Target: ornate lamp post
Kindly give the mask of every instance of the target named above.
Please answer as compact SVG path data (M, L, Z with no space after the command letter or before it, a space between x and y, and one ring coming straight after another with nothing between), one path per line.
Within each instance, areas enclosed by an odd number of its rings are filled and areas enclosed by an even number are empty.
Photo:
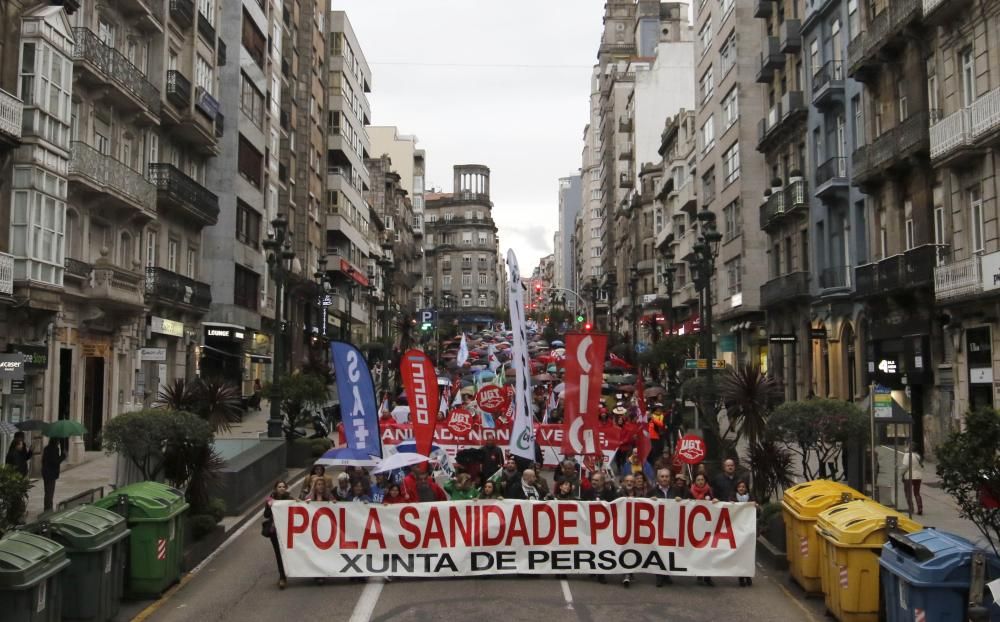
M609 333L613 333L612 322L613 314L612 301L617 294L617 279L615 273L610 273L606 275L604 289L607 299L607 329Z
M663 277L666 285L667 293L664 305L664 312L667 329L666 334L672 336L674 329L672 298L674 291L674 280L677 269L675 265L675 256L671 245L673 241L673 234L667 235L667 245L666 249L663 253L663 258L666 265L663 272Z
M706 376L708 395L712 397L714 405L714 389L713 366L714 352L712 326L712 294L711 281L715 271L715 261L718 256L722 235L716 228L716 215L706 209L696 214L700 225L700 232L688 261L694 274L695 284L702 293L701 328L701 356L707 360ZM713 412L708 416L714 416Z
M286 365L284 341L285 334L284 305L284 289L295 253L292 249L290 235L288 231L288 221L281 213L271 223L274 232L268 234L268 239L263 241L263 247L268 252L267 259L270 273L276 285L275 333L273 350L274 360L272 368L272 378L273 394L270 401L270 410L268 422L268 437L276 438L282 435L281 395L280 378Z
M320 322L319 333L324 339L327 335L327 308L329 304L329 295L332 285L327 269L327 258L321 257L318 261L318 269L314 276L317 287L318 294L317 299L317 320Z
M348 281L346 288L348 302L347 317L346 322L342 323L341 328L341 341L351 342L352 337L351 332L353 321L353 306L356 284L354 277L356 270L352 267L347 270Z
M629 271L629 278L628 282L630 294L630 338L629 359L633 364L637 361L636 350L638 341L637 338L638 303L637 294L637 286L639 278L637 266L633 265Z
M374 340L376 316L375 318L376 297L375 293L377 289L375 285L376 279L376 273L373 271L368 271L368 277L369 283L368 288L369 300L370 304L369 309L369 342L373 342Z

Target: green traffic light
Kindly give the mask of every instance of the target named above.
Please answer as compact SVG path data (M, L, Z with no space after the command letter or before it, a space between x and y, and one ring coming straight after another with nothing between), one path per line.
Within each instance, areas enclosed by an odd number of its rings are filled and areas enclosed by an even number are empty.
M585 322L583 321L585 320L584 316L580 315L576 317L576 321L579 323Z

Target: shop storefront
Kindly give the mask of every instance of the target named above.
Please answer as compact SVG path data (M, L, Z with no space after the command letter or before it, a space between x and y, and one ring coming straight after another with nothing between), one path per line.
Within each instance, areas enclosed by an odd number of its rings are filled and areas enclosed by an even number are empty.
M247 338L252 332L244 327L220 323L203 323L204 333L199 362L199 374L201 378L208 380L220 379L242 388L247 373L245 357Z
M16 424L28 418L26 414L29 410L26 404L24 355L17 353L0 354L0 394L2 394L2 420L6 422ZM0 441L4 450L9 446L12 437L0 431Z
M177 379L186 379L187 351L185 339L185 327L183 322L150 315L148 321L148 336L145 347L140 350L141 376L137 382L137 390L142 392L143 401L148 406L157 400L160 393Z

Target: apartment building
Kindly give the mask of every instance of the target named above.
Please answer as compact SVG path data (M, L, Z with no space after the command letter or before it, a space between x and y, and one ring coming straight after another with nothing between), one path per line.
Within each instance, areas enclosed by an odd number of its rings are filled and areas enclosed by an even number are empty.
M331 312L332 321L339 330L341 326L347 327L343 333L356 343L364 342L369 314L368 297L362 294L369 285L369 265L382 257L381 241L377 239L372 220L372 209L364 197L372 188L364 161L372 152L367 130L371 115L367 94L371 89L371 72L349 19L343 11L332 11L329 20L329 81L326 99L329 122L326 156L327 168L327 211L325 237L327 263L336 291Z
M422 253L426 157L425 150L417 147L418 140L416 136L401 134L396 126L370 126L368 130L372 152L375 156L388 155L392 163L392 170L399 175L401 188L407 192L412 213L411 225L414 238L415 252L420 254L416 267L421 277L408 297L412 297L418 308L425 308L425 286L426 263Z
M856 112L861 110L862 85L847 76L846 62L849 39L848 25L856 11L856 2L807 2L801 19L802 59L806 82L803 89L808 108L804 178L809 202L809 287L812 298L812 312L808 322L798 322L795 327L808 328L808 333L797 334L796 341L812 351L807 368L811 377L809 389L813 395L853 401L865 393L857 331L864 307L854 297L854 267L868 263L864 195L851 182L853 152L858 145L855 127ZM786 196L785 208L801 209Z
M202 377L219 377L240 386L245 395L252 392L253 380L269 381L274 332L275 296L263 244L278 213L279 176L277 163L282 90L279 72L282 57L281 18L284 5L276 0L261 4L254 0L223 2L200 1L196 32L199 45L218 40L233 60L213 70L220 86L211 92L201 82L207 74L205 50L198 52L194 61L196 121L213 120L219 140L217 149L220 155L208 167L209 187L219 198L220 211L217 225L206 230L204 260L209 282L214 283L212 304L198 340L202 342L200 369ZM215 21L204 19L201 12L214 3L219 13Z
M861 105L854 117L858 148L853 153L852 180L866 195L865 215L869 263L855 268L855 295L865 303L865 313L857 328L864 351L865 385L870 381L894 390L894 397L913 416L915 441L922 445L926 422L933 427L941 411L934 392L935 367L941 355L941 330L934 311L933 277L938 254L935 244L932 173L929 152L928 68L922 38L912 35L921 32L921 0L897 0L865 3L849 8L848 27L852 39L848 45L847 74L865 85Z
M1000 166L1000 63L995 47L995 34L1000 31L1000 5L994 2L968 3L931 0L923 2L924 45L930 113L929 146L933 173L931 177L932 239L939 250L934 275L934 291L938 310L937 319L943 327L941 342L942 360L937 370L940 410L932 420L942 433L958 426L961 416L970 409L981 407L995 408L1000 401L996 395L995 372L999 346L996 298L1000 269L1000 238L997 231Z
M573 234L576 220L581 211L583 200L581 175L573 175L558 179L558 229L554 237L554 255L555 263L554 270L555 276L554 283L555 287L577 291L579 283L574 265L574 255L575 251ZM569 308L576 310L579 304L575 296L569 295L568 300L572 297Z
M482 164L454 165L453 193L428 193L426 197L424 247L431 284L433 306L439 310L441 322L456 323L463 330L472 332L492 326L494 322L507 320L503 313L505 301L500 290L506 284L496 225L492 217L493 204L490 198L490 169Z
M767 279L760 289L760 307L766 311L770 358L769 371L783 383L786 400L802 399L813 390L811 374L811 304L809 188L805 174L807 163L806 131L808 112L804 91L805 75L802 56L801 18L804 10L803 0L780 0L769 4L769 15L763 18L764 36L761 42L761 62L758 78L767 112L758 125L757 150L764 155L764 173L770 182L764 193L760 209L759 228L766 234L767 262Z
M726 0L721 2L699 2L695 4L696 126L698 134L696 178L698 211L707 210L715 214L718 230L723 236L713 281L713 332L716 336L716 353L740 363L757 363L766 369L769 349L760 298L761 288L768 276L765 263L766 237L752 213L760 203L766 185L765 160L757 150L759 120L767 115L756 85L761 49L760 22L753 18L755 2L747 0Z

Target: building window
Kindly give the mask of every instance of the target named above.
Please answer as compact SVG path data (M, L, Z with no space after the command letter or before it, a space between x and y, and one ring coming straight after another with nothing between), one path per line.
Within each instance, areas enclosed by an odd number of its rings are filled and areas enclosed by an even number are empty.
M261 233L261 223L262 219L260 214L242 201L237 200L236 239L245 244L255 249L259 249Z
M178 266L179 242L173 238L168 241L168 246L167 269L172 272L178 272Z
M703 197L703 205L706 206L710 204L715 199L715 177L714 168L705 174L702 178L702 190L701 197Z
M847 7L848 5L849 27L849 35L852 40L859 35L861 31L860 18L860 14L858 10L858 0L848 0Z
M479 307L487 307L487 298L485 294L480 294L478 299L479 303Z
M714 132L714 115L710 115L701 128L700 135L702 150L704 153L714 147L714 141L715 137Z
M472 264L472 255L462 255L462 265L463 269L471 268Z
M712 24L710 19L703 26L699 32L699 39L701 48L699 54L703 55L710 49L712 41Z
M241 72L241 109L246 116L259 128L263 127L264 108L265 104L263 95L246 75Z
M254 311L258 309L259 293L259 274L236 264L234 278L234 304L241 307Z
M481 245L486 245L488 242L488 237L486 232L478 232L478 243Z
M146 232L145 257L145 264L147 268L156 266L157 234L153 229Z
M975 100L976 95L975 88L975 67L972 47L968 47L960 53L961 73L961 85L963 101L963 106L969 107Z
M709 66L702 76L699 82L699 94L701 103L705 103L714 93L714 88L713 69L711 65Z
M473 282L472 273L463 273L461 277L461 284L463 288L468 288L472 287Z
M442 288L446 290L450 290L452 286L452 279L451 275L444 275L442 278Z
M266 52L266 39L264 35L257 27L249 13L244 9L243 13L242 32L242 45L247 51L249 55L260 68L264 69L264 60Z
M261 186L261 182L263 158L260 152L256 150L248 140L241 135L239 138L238 161L238 168L241 175L249 182L259 189Z
M199 54L196 63L196 85L201 88L210 95L214 96L214 67Z
M472 298L467 296L462 298L462 307L471 307L472 305Z
M724 98L722 102L723 114L723 119L725 123L725 129L729 128L738 121L739 117L738 90L738 86L734 86Z
M725 264L727 277L728 289L728 296L731 297L741 293L742 289L742 281L741 258L737 257Z
M976 186L968 190L968 198L970 210L970 241L973 253L980 253L984 250L985 242L983 219L983 208L980 188Z
M196 249L189 247L187 250L186 275L194 280L197 276L196 272L197 254Z
M907 218L905 221L905 250L909 250L915 247L915 237L914 222L912 218Z
M723 211L725 226L725 238L727 242L742 234L742 222L740 204L737 199L726 206Z
M943 206L937 206L934 210L934 229L935 243L938 249L937 256L937 265L942 265L944 257L945 237L945 211Z
M471 246L473 238L472 236L472 232L466 231L462 233L462 244L467 246Z
M488 284L488 275L485 273L479 273L478 280L480 286L487 286Z
M723 163L724 183L728 185L740 177L740 166L739 143L737 142L724 152L723 157Z

